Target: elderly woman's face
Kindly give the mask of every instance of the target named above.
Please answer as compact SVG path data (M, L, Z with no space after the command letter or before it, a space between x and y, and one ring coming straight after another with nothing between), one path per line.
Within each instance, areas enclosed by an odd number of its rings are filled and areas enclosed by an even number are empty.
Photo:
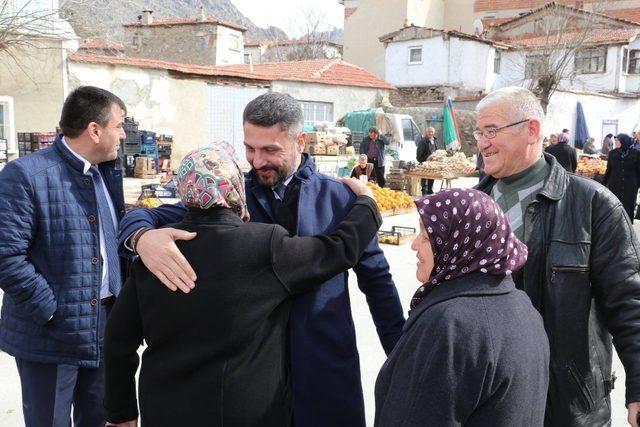
M418 259L416 275L417 279L422 283L426 283L428 281L434 267L434 256L430 240L423 224L420 221L420 234L413 240L411 248L418 253L416 255Z

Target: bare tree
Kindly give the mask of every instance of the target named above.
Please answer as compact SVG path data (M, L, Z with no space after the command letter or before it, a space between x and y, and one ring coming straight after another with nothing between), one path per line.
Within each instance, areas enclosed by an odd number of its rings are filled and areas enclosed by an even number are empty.
M325 26L326 18L324 11L307 7L301 7L296 19L289 26L289 34L294 35L293 40L277 40L270 46L267 60L274 61L297 61L326 58L329 48L335 45L329 38L331 30Z
M545 15L538 19L528 23L534 27L534 33L521 36L501 37L497 34L492 35L518 47L520 54L519 61L524 72L524 81L529 83L529 87L539 98L545 113L553 94L563 81L574 81L583 68L604 66L604 61L600 64L599 60L588 57L589 49L596 47L595 35L599 30L611 29L610 23L607 18L601 15L605 8L605 2L592 2L592 13L556 4L547 5ZM596 69L587 71L600 71Z

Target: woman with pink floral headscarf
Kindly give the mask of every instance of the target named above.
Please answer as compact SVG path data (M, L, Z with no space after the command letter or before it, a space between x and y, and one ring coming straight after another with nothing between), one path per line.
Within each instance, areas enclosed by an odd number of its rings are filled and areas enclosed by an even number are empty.
M343 180L358 196L350 212L329 236L293 237L279 225L247 222L249 218L244 191L244 179L231 147L225 143L194 150L183 159L178 171L178 192L188 212L184 219L174 227L198 234L193 240L179 242L178 246L197 274L197 286L188 294L168 290L138 259L131 268L130 276L111 312L105 335L105 417L110 423L134 426L138 416L135 375L138 365L137 349L144 338L147 345L141 369L139 392L142 424L153 426L289 426L291 421L291 394L286 363L286 330L292 296L310 291L328 279L354 266L377 231L381 220L370 190L356 179Z
M525 293L516 289L511 276L522 268L527 258L527 247L515 237L505 215L493 199L480 191L452 189L418 199L416 204L420 217L420 233L411 246L418 258L416 276L422 284L415 292L410 304L411 309L400 340L381 369L376 384L376 426L500 426L543 426L548 382L549 345L540 316Z

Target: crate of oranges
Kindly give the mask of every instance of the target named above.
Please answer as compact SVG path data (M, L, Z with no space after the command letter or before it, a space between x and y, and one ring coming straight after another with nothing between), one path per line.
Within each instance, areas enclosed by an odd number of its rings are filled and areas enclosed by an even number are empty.
M372 191L377 205L380 211L382 216L387 216L412 212L415 206L412 197L403 192L392 190L388 188L380 188L377 184L369 182L367 184Z
M407 227L393 226L391 231L384 231L382 230L378 231L378 241L385 244L400 245L412 240L416 237L416 229L412 227Z

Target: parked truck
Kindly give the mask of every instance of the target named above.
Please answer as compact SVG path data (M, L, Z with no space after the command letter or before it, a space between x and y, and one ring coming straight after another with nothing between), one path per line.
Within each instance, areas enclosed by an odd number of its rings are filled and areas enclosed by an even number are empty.
M368 131L373 125L380 129L382 135L389 140L388 152L394 159L410 161L415 161L417 144L422 136L418 126L410 115L402 114L386 113L381 109L370 109L366 110L359 110L348 113L338 122L351 130L352 143L357 154L361 142L364 137L368 135Z

